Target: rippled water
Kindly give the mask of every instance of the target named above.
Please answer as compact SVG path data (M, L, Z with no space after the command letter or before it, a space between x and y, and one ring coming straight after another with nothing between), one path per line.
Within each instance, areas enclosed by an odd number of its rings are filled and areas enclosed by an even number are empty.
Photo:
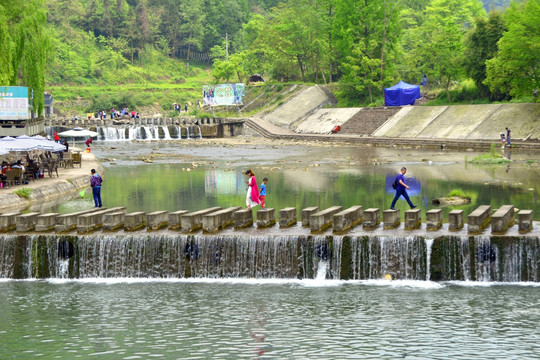
M530 359L540 357L540 301L538 284L516 285L449 283L378 281L367 282L254 280L177 280L167 281L115 279L107 280L98 279L81 281L0 281L0 358L87 358L94 356L109 359L143 359L156 358L179 359L362 359L370 358L452 359Z

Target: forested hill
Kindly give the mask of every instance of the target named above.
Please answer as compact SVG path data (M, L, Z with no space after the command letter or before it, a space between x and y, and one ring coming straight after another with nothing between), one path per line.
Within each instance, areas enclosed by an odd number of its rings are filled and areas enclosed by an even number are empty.
M383 89L401 80L418 85L426 75L428 89L441 89L447 102L497 101L531 97L532 91L539 88L540 0L517 0L507 7L505 0L264 0L2 0L0 5L0 84L29 86L36 93L43 93L46 83L49 88L61 86L110 86L127 85L158 89L171 83L198 92L203 82L245 82L250 74L259 73L272 82L294 82L331 84L342 105L383 105Z

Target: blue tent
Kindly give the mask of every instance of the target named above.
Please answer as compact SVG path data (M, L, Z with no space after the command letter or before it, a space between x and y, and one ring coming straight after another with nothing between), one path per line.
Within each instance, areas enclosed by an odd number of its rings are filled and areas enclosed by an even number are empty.
M384 89L385 97L385 106L393 106L410 105L414 105L415 100L421 98L420 91L420 86L408 84L402 81L399 82L399 83L391 87Z

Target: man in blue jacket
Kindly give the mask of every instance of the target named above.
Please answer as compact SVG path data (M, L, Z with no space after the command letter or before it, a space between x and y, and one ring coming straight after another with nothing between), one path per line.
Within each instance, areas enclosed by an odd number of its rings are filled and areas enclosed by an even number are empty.
M410 188L408 185L406 185L404 176L407 170L405 167L402 167L400 172L397 176L395 180L396 185L396 193L391 205L390 209L395 210L394 206L400 196L403 196L411 208L412 209L416 208L416 207L410 200L408 194L406 190Z
M91 169L91 174L90 184L92 188L93 196L95 204L95 208L102 207L102 202L100 193L101 191L101 185L103 180L99 174L97 174L95 169Z

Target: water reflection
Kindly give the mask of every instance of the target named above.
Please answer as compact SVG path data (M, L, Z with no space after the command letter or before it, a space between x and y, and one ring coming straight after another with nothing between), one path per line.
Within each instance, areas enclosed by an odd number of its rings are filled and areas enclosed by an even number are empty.
M330 151L323 149L293 146L287 149L255 146L232 148L176 148L168 144L162 144L162 151L180 154L189 158L189 162L174 160L143 164L125 156L129 153L126 149L119 150L95 149L100 157L118 156L113 166L105 162L107 180L101 192L106 207L127 206L128 211L186 210L193 211L213 206L244 206L245 200L244 170L249 167L253 169L259 181L265 176L268 180L266 205L277 209L294 206L298 209L310 206L328 207L335 205L346 207L357 205L384 209L390 206L394 193L390 184L398 169L404 165L408 168L407 179L413 185L410 193L412 202L422 204L423 212L430 206L432 199L447 196L452 190L460 189L473 195L471 204L444 209L445 214L456 207L471 213L479 204L490 204L494 209L505 204L512 204L521 209L533 209L535 218L540 220L540 204L538 198L540 169L534 161L525 162L526 157L518 154L519 163L512 156L512 174L506 165L486 166L474 166L464 161L468 154L444 153L429 153L425 151L399 150L398 154L390 152L386 154L384 149L334 148ZM91 207L91 199L79 199L76 206L69 202L50 209L63 213L78 209L86 204ZM136 153L153 152L157 144L135 144L132 150ZM399 163L378 163L386 158L392 158ZM399 202L398 208L403 211L408 209L405 203ZM360 159L367 159L372 163L359 163ZM247 150L250 154L249 162L244 155ZM506 156L516 155L507 151Z

